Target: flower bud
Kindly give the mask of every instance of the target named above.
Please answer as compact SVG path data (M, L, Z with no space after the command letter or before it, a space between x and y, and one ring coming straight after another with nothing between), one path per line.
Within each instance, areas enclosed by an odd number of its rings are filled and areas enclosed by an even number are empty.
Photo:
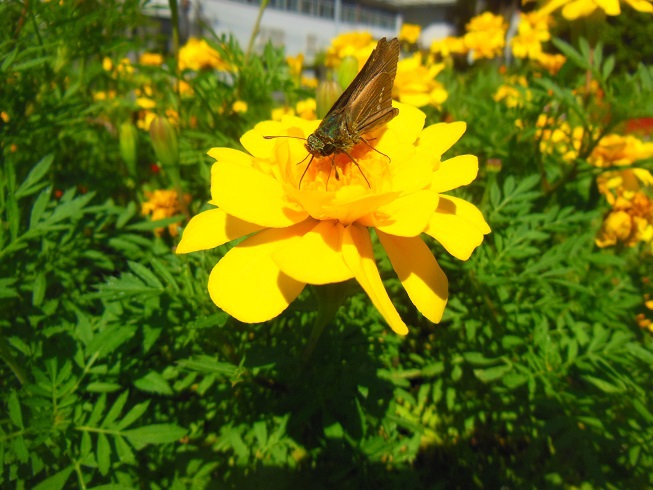
M121 156L129 171L130 175L135 176L136 174L137 150L137 141L138 137L136 128L131 121L126 121L119 126L119 144Z
M345 57L338 68L337 73L337 79L339 84L343 91L349 86L354 79L358 73L359 66L358 65L358 61L355 57L350 55Z
M152 122L150 126L150 135L153 147L158 160L164 167L172 167L177 165L178 161L178 145L176 133L174 129L167 118L158 116Z
M338 82L334 80L328 80L319 83L316 92L316 113L318 119L323 119L327 113L343 92Z

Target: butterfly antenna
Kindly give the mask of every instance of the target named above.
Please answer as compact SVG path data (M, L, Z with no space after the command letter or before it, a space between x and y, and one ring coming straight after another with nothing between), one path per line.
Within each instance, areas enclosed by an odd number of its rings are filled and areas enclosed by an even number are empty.
M388 158L389 162L391 161L390 157L387 155L381 152L371 145L370 144L366 139L361 137L361 139L367 146L381 155L387 158Z
M301 189L301 184L305 175L307 172L315 156L310 154L311 158L302 174L298 185L298 189ZM308 159L308 155L301 161L297 163L299 164L306 160L307 157Z
M369 181L363 172L360 166L356 160L346 151L342 150L343 154L344 152L356 166L359 170L361 174L366 182L369 188L371 188L370 182Z
M280 135L268 136L264 135L263 138L266 139L285 138L290 138L297 139L306 140L306 138L293 136L284 135Z

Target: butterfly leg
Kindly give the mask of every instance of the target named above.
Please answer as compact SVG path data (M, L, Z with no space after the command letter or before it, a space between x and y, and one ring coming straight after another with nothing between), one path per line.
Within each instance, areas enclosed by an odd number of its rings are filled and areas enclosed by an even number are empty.
M369 181L363 172L357 161L346 151L342 150L343 154L344 152L356 166L358 169L369 187L371 188Z

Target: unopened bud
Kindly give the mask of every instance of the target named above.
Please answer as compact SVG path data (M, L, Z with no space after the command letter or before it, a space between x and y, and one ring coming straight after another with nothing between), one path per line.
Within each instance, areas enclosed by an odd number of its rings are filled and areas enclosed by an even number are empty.
M164 167L169 167L176 166L178 162L178 145L176 132L166 117L157 116L152 122L150 126L150 135L153 147L158 160Z
M119 140L120 154L128 169L131 176L136 175L137 149L137 142L138 136L136 128L131 121L126 121L119 126Z
M354 79L358 73L359 68L358 61L355 57L350 55L345 57L338 68L337 73L337 79L339 84L343 91L349 86Z
M333 80L328 80L319 83L316 92L316 113L318 119L323 119L327 113L331 108L343 91L337 81Z

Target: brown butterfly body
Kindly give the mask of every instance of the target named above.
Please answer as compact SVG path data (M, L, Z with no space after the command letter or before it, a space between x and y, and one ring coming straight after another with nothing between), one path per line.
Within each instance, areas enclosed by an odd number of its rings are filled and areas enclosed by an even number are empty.
M392 90L396 74L400 48L399 41L395 38L389 41L382 37L359 73L330 109L316 130L307 138L305 146L311 158L300 179L300 185L314 158L330 157L338 179L338 173L335 167L335 156L343 152L360 169L356 161L348 152L361 140L374 149L363 136L385 125L399 113L398 109L392 107ZM274 138L272 135L265 138ZM362 174L368 184L367 178Z

